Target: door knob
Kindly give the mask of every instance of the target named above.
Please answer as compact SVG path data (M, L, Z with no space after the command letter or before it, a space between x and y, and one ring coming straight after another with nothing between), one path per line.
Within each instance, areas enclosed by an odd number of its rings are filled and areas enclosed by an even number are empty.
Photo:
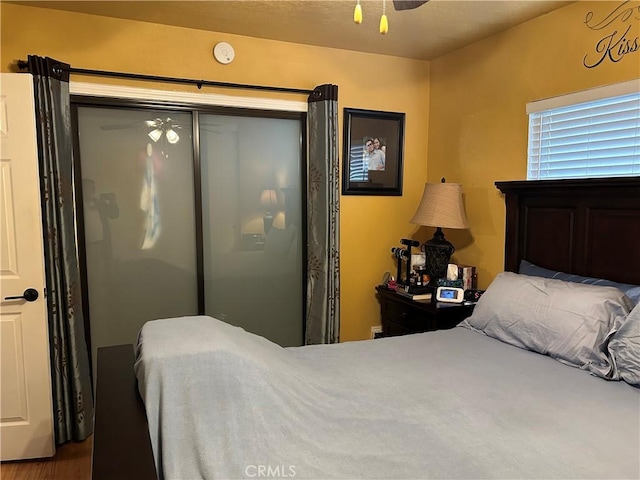
M27 301L28 302L32 302L36 300L39 296L39 295L38 291L32 288L27 288L21 296L14 296L4 297L4 300L14 300L23 299Z

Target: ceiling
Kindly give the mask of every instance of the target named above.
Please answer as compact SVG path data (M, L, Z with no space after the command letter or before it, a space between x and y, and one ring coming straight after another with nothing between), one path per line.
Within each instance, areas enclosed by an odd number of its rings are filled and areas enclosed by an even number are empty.
M386 10L389 24L389 33L383 36L377 31L382 9L382 0L361 0L364 21L359 26L352 21L356 0L276 0L154 1L115 1L24 1L6 2L134 20L290 42L426 60L430 60L451 51L574 2L545 0L433 0L413 10L395 11L391 0L387 0Z

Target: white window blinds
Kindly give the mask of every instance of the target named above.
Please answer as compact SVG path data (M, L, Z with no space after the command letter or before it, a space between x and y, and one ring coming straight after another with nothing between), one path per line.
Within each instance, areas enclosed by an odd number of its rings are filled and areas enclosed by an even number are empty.
M600 98L596 89L588 95L597 98L584 102L566 105L567 100L579 98L577 94L551 99L528 105L529 123L528 169L527 176L528 180L597 177L630 176L640 175L640 92L635 92Z

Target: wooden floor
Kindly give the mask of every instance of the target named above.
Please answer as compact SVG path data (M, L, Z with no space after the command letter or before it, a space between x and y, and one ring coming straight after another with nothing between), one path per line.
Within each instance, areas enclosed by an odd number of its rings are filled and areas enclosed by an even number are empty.
M6 462L0 463L0 479L5 480L90 480L91 474L92 436L82 442L70 442L57 448L55 456L48 459Z

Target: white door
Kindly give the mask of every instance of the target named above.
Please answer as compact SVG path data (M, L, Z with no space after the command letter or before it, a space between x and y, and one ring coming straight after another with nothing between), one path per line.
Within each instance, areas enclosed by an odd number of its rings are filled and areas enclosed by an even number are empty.
M0 76L0 340L0 460L10 460L53 456L55 452L53 429L52 398L46 301L44 294L45 283L43 245L33 90L33 77L29 74L4 74ZM37 300L27 292L30 288L38 293ZM28 298L8 298L24 296Z

